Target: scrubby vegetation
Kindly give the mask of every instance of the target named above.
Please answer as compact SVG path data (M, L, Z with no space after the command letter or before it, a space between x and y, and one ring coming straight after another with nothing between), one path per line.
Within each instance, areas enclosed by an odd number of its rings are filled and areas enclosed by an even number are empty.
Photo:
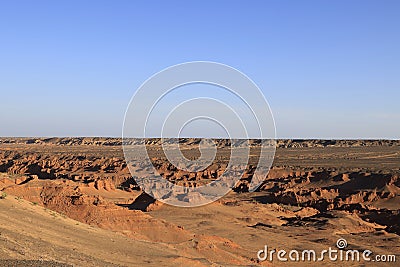
M7 193L5 192L1 192L0 190L0 199L5 199L7 197Z

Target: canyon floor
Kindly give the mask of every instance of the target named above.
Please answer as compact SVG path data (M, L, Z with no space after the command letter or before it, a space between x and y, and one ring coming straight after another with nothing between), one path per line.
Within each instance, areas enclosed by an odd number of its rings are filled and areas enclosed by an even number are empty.
M400 259L400 141L384 140L279 140L272 168L256 192L248 192L247 186L253 175L260 143L256 140L251 141L251 156L245 174L228 195L211 204L194 208L182 208L167 205L153 199L141 191L132 176L125 161L120 139L106 138L0 138L0 266L273 266L320 264L326 266L397 266ZM397 262L331 261L326 257L323 262L281 262L277 259L260 261L256 253L267 245L269 250L314 250L318 252L336 246L336 241L341 238L347 241L347 249L363 251L369 249L376 255L394 255ZM161 149L160 139L145 140L149 154L160 174L174 183L191 186L214 180L224 171L230 154L229 141L216 139L218 154L212 165L205 170L194 173L180 171L167 161ZM184 156L195 159L199 154L198 139L182 139L180 143ZM140 154L136 166L140 174Z

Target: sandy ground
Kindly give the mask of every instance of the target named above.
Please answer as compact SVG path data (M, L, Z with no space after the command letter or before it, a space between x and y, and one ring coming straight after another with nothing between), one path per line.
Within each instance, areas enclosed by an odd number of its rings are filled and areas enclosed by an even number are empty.
M22 260L27 259L41 261L50 261L70 264L76 266L156 266L165 265L167 259L172 263L180 257L174 249L159 243L136 240L117 233L78 222L58 213L13 196L7 196L7 198L0 201L0 259L13 259Z
M257 192L252 193L246 192L246 180L232 192L217 202L199 208L180 208L161 204L142 193L133 181L124 161L118 139L88 139L82 144L82 139L18 139L13 143L8 139L0 139L0 191L8 194L0 202L0 266L7 266L265 266L303 266L321 263L325 266L397 266L400 255L400 178L400 146L398 142L351 142L343 141L328 145L321 141L281 142L277 151L274 166ZM330 247L336 248L336 241L341 238L348 242L346 249L371 250L374 255L395 255L397 262L311 262L279 262L275 257L273 262L257 260L257 252L267 245L269 249L302 250L311 249L319 252ZM169 179L185 183L200 182L193 177L211 181L223 166L227 151L225 145L219 145L221 156L213 168L192 177L184 173L172 170ZM151 146L161 172L168 173L169 167L165 163L155 144ZM188 140L183 147L190 156L197 153ZM252 151L257 154L256 144ZM251 168L246 175L251 177Z

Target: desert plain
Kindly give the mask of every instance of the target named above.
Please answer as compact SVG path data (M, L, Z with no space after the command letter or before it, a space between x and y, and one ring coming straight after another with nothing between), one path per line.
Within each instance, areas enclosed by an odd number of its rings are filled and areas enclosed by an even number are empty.
M143 192L128 169L122 149L122 140L115 138L0 138L0 266L284 266L289 265L302 266L319 264L325 266L398 266L400 254L400 140L277 140L277 147L273 165L264 181L255 192L248 192L247 187L256 166L259 140L251 140L251 154L246 172L230 193L213 203L201 207L187 208L170 206L153 199ZM319 251L336 246L336 241L341 238L347 241L347 249L370 250L375 254L396 256L397 262L332 262L327 259L317 263L302 261L296 262L260 261L256 253L267 245L270 249L301 250L311 249ZM192 186L216 179L223 172L229 157L229 141L215 139L218 149L216 160L204 171L193 173L180 171L166 160L158 139L145 140L154 165L162 176L171 181L187 186ZM189 158L198 158L198 139L180 139L182 153ZM140 169L140 155L138 155L138 174Z

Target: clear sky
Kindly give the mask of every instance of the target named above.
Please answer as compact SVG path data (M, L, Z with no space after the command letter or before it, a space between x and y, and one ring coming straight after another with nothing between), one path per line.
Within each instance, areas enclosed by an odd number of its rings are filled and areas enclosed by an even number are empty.
M332 1L113 1L22 1L0 1L0 136L121 136L123 117L130 99L135 91L148 77L171 65L194 60L215 61L230 65L248 75L262 90L270 104L276 121L278 138L400 138L400 1L358 1L352 0Z

